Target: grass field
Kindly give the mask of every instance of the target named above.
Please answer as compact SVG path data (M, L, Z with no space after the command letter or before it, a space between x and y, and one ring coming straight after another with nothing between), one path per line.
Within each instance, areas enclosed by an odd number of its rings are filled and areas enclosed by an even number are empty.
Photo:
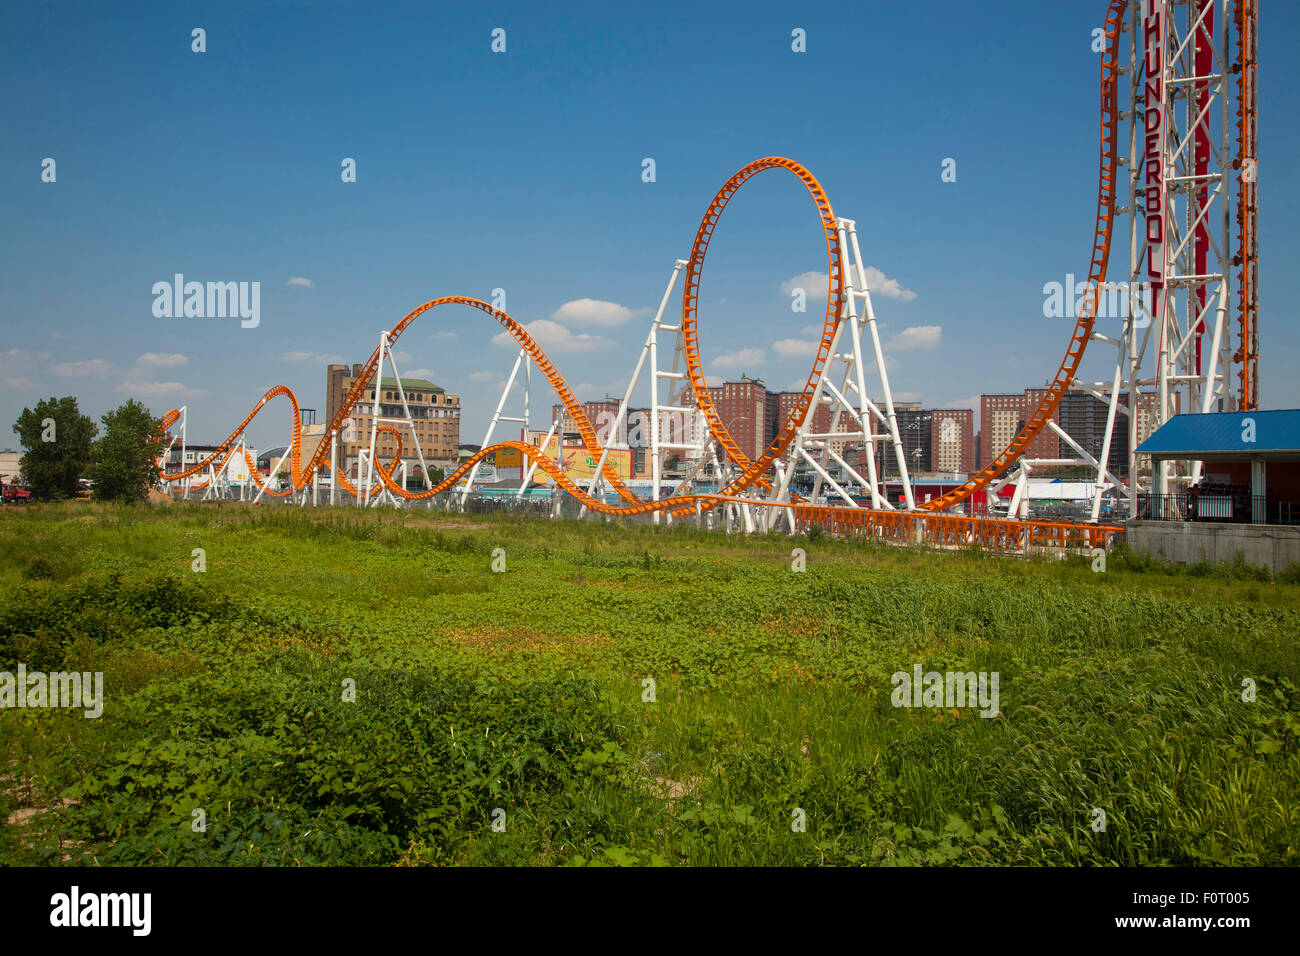
M1300 582L1247 567L1162 570L1117 551L1100 574L1085 560L1051 563L969 553L932 553L805 537L731 537L693 530L453 515L180 504L130 509L72 503L0 512L0 670L104 672L103 717L56 709L0 710L0 862L132 864L1293 864L1300 860ZM1000 714L984 719L974 707L893 707L891 674L923 670L998 673ZM794 547L806 550L806 571L791 570Z

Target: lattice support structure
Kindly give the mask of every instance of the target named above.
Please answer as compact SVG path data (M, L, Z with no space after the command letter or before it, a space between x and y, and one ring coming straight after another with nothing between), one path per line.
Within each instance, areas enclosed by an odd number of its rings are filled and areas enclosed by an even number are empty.
M796 161L772 155L747 164L725 182L703 215L688 259L678 261L619 413L624 421L637 377L650 366L652 495L648 501L635 494L608 460L609 439L601 440L558 369L519 322L490 304L467 296L445 296L421 304L386 333L335 414L310 461L303 461L297 398L283 385L270 389L211 456L164 478L179 488L220 494L233 456L248 459L243 430L273 398L290 400L290 490L270 491L252 468L259 496L317 496L320 471L331 469L331 501L341 485L358 503L429 501L444 492L464 504L480 463L503 448L530 459L524 487L539 467L589 512L610 515L690 518L746 531L771 528L782 519L794 530L813 513L791 487L800 465L813 468L815 492L828 487L854 518L832 517L842 525L946 541L955 526L943 512L977 492L1016 482L1013 514L1026 506L1028 474L1039 465L1083 462L1093 469L1098 487L1090 516L1096 521L1103 493L1125 496L1132 509L1141 484L1136 452L1144 393L1156 396L1151 424L1157 427L1177 412L1257 408L1259 402L1256 55L1257 0L1109 0L1099 67L1098 199L1086 288L1064 358L1019 432L985 467L951 490L918 506L915 500L853 221L837 218L818 179ZM746 181L768 170L785 170L802 182L817 209L827 253L827 309L808 379L766 448L752 458L742 450L715 408L705 379L699 345L701 276L708 247L725 208ZM391 346L420 315L453 303L476 310L499 323L521 348L482 448L435 486L430 482ZM563 463L527 441L493 441L500 422L528 421L528 384L534 366L554 391L587 450L600 456L596 476L582 489L565 471ZM709 429L700 456L719 478L716 492L665 493L662 455L674 449L658 427L688 386ZM1105 440L1089 448L1053 422L1061 402L1071 390L1089 393L1106 404ZM336 449L341 427L374 381L370 437L355 487L339 468ZM1113 267L1127 289L1148 289L1147 309L1128 311L1118 332L1097 328L1098 304ZM874 463L877 441L893 450L906 505L895 522ZM1116 350L1115 370L1105 381L1089 383L1076 379L1086 349L1099 343ZM1197 463L1158 464L1146 489L1159 493L1199 478ZM397 427L408 425L425 485L423 492L407 490ZM1033 441L1046 431L1078 458L1026 460ZM381 416L382 367L391 365L405 414ZM1120 428L1128 428L1128 474L1114 474L1111 451ZM504 415L506 400L522 368L525 383L523 418ZM849 475L867 490L873 508L860 507L831 471ZM672 371L659 367L659 333L677 335ZM680 321L671 326L663 316L680 273L683 278ZM1128 260L1110 258L1118 218L1127 222ZM379 431L391 433L400 449L387 466L377 458ZM855 439L868 451L866 469L855 469L841 452ZM868 396L867 373L873 364L883 399L878 405ZM180 421L184 448L184 410L174 408L161 420L164 431ZM815 432L822 407L833 419L825 432ZM1121 85L1128 73L1128 110L1121 110ZM1128 205L1116 206L1125 172ZM205 485L188 483L205 472Z
M1239 161L1230 118L1231 78L1239 66L1232 57L1230 0L1142 0L1131 5L1128 19L1130 66L1129 208L1129 282L1150 287L1150 326L1135 321L1128 331L1128 388L1131 395L1146 387L1155 390L1155 427L1182 411L1206 412L1231 410L1241 404L1232 387L1234 352L1228 314L1233 248L1230 214ZM1200 464L1159 462L1153 466L1149 490L1160 495L1200 479ZM1130 475L1138 474L1136 416L1130 416Z
M829 471L837 467L867 492L873 508L892 510L876 467L875 442L884 441L895 460L907 510L916 506L870 291L861 257L855 221L841 218L836 221L839 247L847 251L846 276L839 318L834 330L827 364L815 387L809 409L798 429L783 461L777 463L777 483L771 500L781 503L792 501L790 485L800 465L807 464L815 474L812 496L816 500L826 484L846 508L861 506ZM860 443L866 452L865 477L844 458L843 450ZM771 531L782 517L792 533L795 528L794 512L791 508L766 512L766 526ZM827 408L828 431L815 432L818 408ZM867 383L869 378L878 384L882 400L879 406L869 397Z

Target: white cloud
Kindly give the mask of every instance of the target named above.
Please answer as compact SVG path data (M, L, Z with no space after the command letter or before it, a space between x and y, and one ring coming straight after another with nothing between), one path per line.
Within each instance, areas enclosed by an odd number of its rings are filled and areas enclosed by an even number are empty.
M634 311L617 303L587 298L568 301L553 313L551 318L577 326L600 327L615 327L625 323L647 310Z
M824 329L824 325L807 325L800 330L801 334L806 336L815 337L819 339Z
M980 407L980 395L972 395L965 398L944 404L942 407L946 409L963 409L967 408L978 411Z
M410 353L399 350L392 350L391 355L396 361L404 363L411 361L412 357Z
M493 381L499 378L498 373L491 371L477 371L469 375L469 380L473 382L478 382Z
M148 352L141 355L137 360L137 365L156 367L178 367L187 364L188 359L185 355L177 353L160 353Z
M546 352L590 352L604 349L613 344L609 339L585 333L575 334L559 323L544 319L539 319L522 326ZM507 348L517 348L518 344L508 332L501 332L493 337L492 341L494 345Z
M88 377L105 375L112 370L112 366L103 359L93 359L64 363L60 363L50 366L50 371L61 376Z
M898 280L888 277L878 269L872 266L866 266L865 271L869 289L876 294L903 301L911 301L917 298L915 291L904 288Z
M285 283L289 286L309 288L313 287L314 283L311 279L303 277L292 277Z
M890 350L933 349L941 343L942 326L919 326L906 328L891 340L884 348Z
M17 377L9 377L4 380L7 388L22 389L31 387L31 381L25 378Z
M799 339L789 338L780 340L773 344L772 349L777 356L784 358L813 357L818 353L819 342L811 342Z
M787 280L781 284L781 289L788 297L797 288L802 288L809 300L826 301L828 286L828 274L815 271L809 271ZM869 289L873 294L904 301L913 301L916 297L916 293L903 287L899 281L889 277L874 266L868 266L864 269Z
M454 331L446 330L435 332L431 339L445 341L455 340L457 336Z
M126 381L116 387L116 392L127 393L138 398L155 398L173 395L186 398L196 397L203 394L202 390L186 388L181 382L142 382Z
M751 347L729 352L725 352L713 359L711 365L718 368L743 368L759 366L765 363L766 357L763 348Z
M402 373L403 381L409 378L413 379L418 378L433 381L435 377L433 369L421 368L419 369L409 369Z
M797 289L802 289L809 300L823 301L827 298L828 282L827 274L814 271L809 271L793 277L782 283L780 287L783 293L789 296Z

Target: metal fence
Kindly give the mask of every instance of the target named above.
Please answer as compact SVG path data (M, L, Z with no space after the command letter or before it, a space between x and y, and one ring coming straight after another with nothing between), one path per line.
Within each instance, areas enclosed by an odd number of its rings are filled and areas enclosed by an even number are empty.
M1192 492L1159 495L1151 494L1138 496L1136 513L1133 517L1138 520L1300 525L1300 502L1234 491L1206 492Z

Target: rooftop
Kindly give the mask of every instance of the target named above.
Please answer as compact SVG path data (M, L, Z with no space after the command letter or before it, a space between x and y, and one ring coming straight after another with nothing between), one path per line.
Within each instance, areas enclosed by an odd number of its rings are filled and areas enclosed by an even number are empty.
M1300 409L1175 415L1138 447L1138 454L1150 454L1157 458L1239 458L1252 455L1300 455Z
M423 379L406 378L402 380L402 386L407 393L414 391L426 391L441 394L445 392L443 388L430 381ZM394 389L398 388L398 381L394 378L386 377L381 380L381 389Z

